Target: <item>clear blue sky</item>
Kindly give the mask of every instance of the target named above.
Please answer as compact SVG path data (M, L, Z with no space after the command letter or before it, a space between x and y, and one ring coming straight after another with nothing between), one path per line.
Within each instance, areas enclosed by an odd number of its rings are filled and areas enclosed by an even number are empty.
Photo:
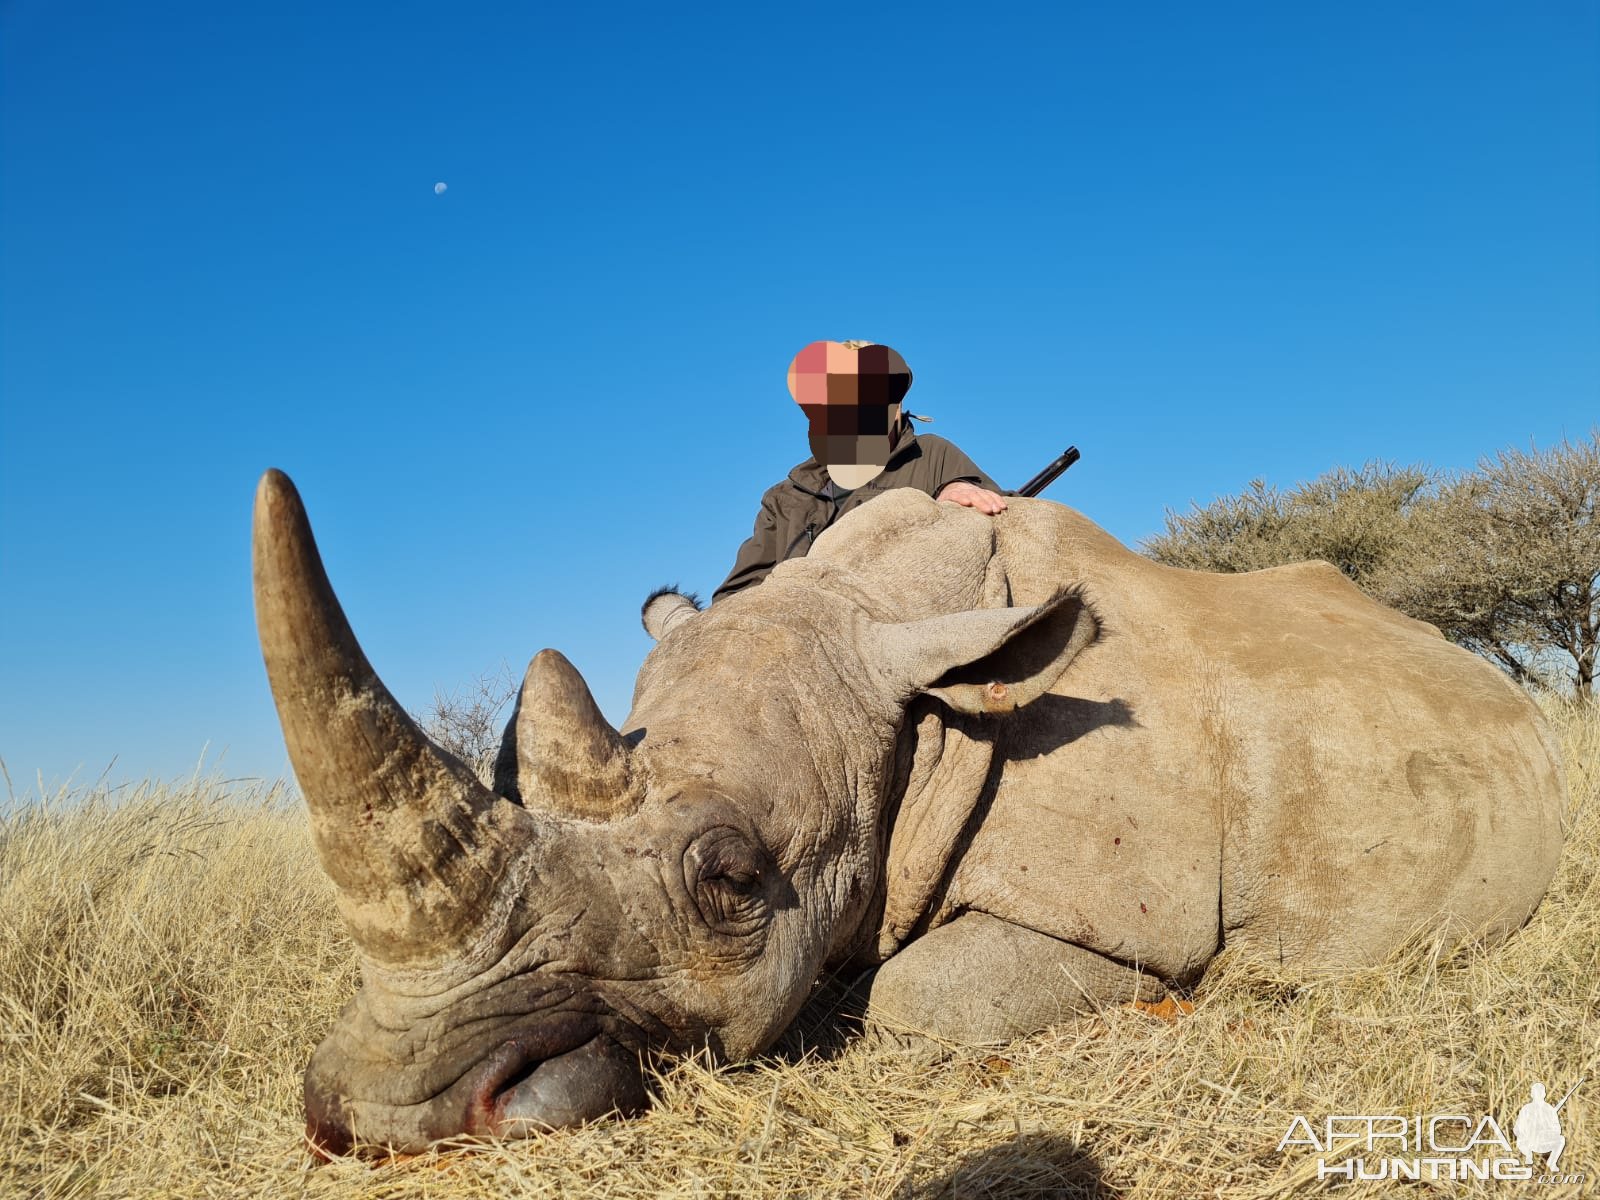
M636 621L640 598L664 580L708 591L721 579L766 487L806 453L804 420L783 385L788 358L814 338L873 338L901 350L917 375L908 403L1013 487L1071 441L1084 458L1051 492L1132 542L1160 529L1164 510L1239 489L1255 475L1283 485L1371 457L1461 467L1502 446L1583 435L1600 415L1600 9L1590 0L884 7L95 3L0 3L0 256L0 753L21 790L34 780L185 774L208 742L229 775L281 774L286 762L255 640L249 585L249 506L261 470L285 468L305 495L333 580L373 661L405 704L552 645L583 669L606 712L620 721L647 641Z

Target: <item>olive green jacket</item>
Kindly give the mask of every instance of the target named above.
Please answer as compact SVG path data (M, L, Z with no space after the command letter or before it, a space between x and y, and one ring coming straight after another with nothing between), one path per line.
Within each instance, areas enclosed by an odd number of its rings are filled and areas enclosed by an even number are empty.
M866 484L848 492L838 488L813 456L791 469L787 478L764 493L751 537L740 546L732 572L713 594L713 603L762 580L778 562L807 554L816 537L846 512L892 489L912 486L934 497L948 483L964 480L998 492L998 486L955 445L935 435L920 435L907 431L882 473Z

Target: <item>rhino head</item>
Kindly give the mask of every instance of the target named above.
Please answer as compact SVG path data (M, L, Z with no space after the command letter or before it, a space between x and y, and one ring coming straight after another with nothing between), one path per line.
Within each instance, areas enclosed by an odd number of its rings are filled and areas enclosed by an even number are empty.
M456 1135L519 1136L642 1107L652 1057L704 1050L725 1061L767 1048L797 1013L821 970L870 944L881 900L884 827L908 703L925 694L963 712L1003 712L1040 694L1096 632L1089 610L1071 594L1029 608L979 607L996 590L989 519L961 510L955 538L976 546L973 568L951 568L948 516L923 495L910 502L949 560L941 571L920 563L889 589L864 565L885 548L831 530L811 559L783 565L767 582L704 613L654 605L659 642L642 668L625 731L608 726L575 668L553 650L531 660L491 788L419 730L369 666L326 578L300 498L286 475L269 470L258 487L254 527L254 584L261 645L289 753L309 809L314 843L360 957L363 985L311 1059L304 1080L309 1137L326 1152L365 1144L412 1151ZM897 493L874 501L890 517Z

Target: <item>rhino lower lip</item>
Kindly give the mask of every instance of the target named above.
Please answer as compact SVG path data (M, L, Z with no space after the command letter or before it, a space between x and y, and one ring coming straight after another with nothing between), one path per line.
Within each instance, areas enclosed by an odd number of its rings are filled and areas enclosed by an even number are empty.
M518 1041L509 1042L491 1057L470 1098L468 1128L473 1132L498 1137L524 1137L546 1131L575 1126L618 1112L627 1115L641 1110L649 1104L639 1052L626 1048L601 1033L562 1053L536 1055Z

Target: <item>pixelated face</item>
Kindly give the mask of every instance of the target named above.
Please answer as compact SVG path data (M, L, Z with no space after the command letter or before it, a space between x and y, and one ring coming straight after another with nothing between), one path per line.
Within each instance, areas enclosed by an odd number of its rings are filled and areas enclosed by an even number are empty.
M832 341L816 341L803 348L791 362L788 373L789 392L808 417L810 449L838 486L854 489L869 481L883 471L899 440L901 428L901 404L913 377L902 356L886 345L866 344L855 347Z

